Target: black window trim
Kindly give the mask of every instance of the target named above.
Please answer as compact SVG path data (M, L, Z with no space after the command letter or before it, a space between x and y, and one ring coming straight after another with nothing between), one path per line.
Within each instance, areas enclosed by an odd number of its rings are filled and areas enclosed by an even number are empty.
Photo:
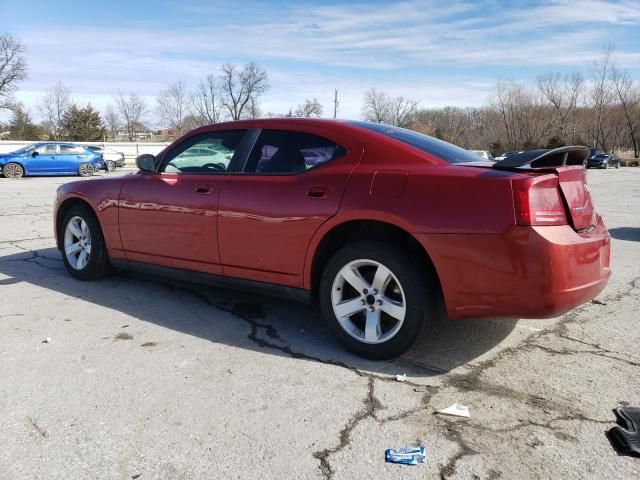
M296 176L303 175L311 171L314 171L349 155L350 151L341 144L323 135L320 135L314 132L310 132L305 130L295 130L279 128L259 128L253 129L256 133L255 137L251 143L251 147L247 151L243 161L241 170L237 172L245 176L258 176L262 177L267 176ZM248 173L246 170L249 157L260 135L263 130L268 131L277 131L291 133L302 133L319 137L331 142L340 147L344 150L343 155L339 156L312 168L303 171L286 173L282 172L264 173L253 171Z

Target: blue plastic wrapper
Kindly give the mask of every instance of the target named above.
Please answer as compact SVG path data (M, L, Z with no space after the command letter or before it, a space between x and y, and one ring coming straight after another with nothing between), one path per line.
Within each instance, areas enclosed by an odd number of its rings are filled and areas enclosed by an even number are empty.
M389 463L394 463L411 465L415 465L426 462L425 447L420 446L420 447L405 448L399 449L387 449L385 452L385 461Z

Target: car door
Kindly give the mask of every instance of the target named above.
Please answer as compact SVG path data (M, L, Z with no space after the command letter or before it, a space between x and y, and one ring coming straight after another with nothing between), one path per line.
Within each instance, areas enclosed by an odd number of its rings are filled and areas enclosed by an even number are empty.
M119 200L119 226L122 245L128 260L217 274L222 273L217 241L218 199L227 173L235 168L245 130L228 130L196 134L172 147L159 158L158 173L133 175L124 180Z
M364 146L353 139L327 129L305 126L301 127L289 127L285 130L261 130L245 163L243 173L229 176L220 194L219 209L219 247L225 275L298 287L302 286L303 267L307 249L313 235L321 224L336 213L349 177L361 158Z
M82 147L70 144L61 144L57 161L57 171L62 174L76 174L81 163L92 161L92 155Z
M45 144L37 146L30 156L26 159L27 172L33 174L53 174L57 173L58 145L56 144Z

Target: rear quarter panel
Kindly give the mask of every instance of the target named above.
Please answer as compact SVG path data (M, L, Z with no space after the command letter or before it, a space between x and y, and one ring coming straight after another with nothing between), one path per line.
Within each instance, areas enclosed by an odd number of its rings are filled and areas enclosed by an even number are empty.
M352 175L338 213L321 227L312 241L309 251L314 252L323 236L334 227L347 221L364 219L381 221L392 224L412 234L438 242L446 239L447 234L468 235L469 249L475 248L472 234L490 234L498 236L512 229L516 224L513 203L513 198L510 179L519 174L481 168L447 164L436 158L415 154L411 148L387 148L383 141L376 145L369 143L365 147L364 159ZM313 254L307 256L305 267L305 287L309 289ZM435 267L439 274L440 258L432 258Z

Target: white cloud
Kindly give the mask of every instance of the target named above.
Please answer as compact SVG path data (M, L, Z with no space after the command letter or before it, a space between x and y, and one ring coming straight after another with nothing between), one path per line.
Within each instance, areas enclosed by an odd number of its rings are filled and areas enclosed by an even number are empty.
M316 6L305 3L276 11L267 5L254 2L240 4L242 20L219 21L228 10L217 4L181 5L187 15L210 14L218 19L213 26L157 28L148 21L136 28L34 25L16 33L27 45L31 75L22 87L35 95L60 80L80 97L95 99L96 106L102 107L118 89L152 97L169 82L179 79L194 84L208 73L217 71L221 63L255 60L267 66L272 78L272 88L264 100L263 110L285 112L290 106L316 96L323 99L328 112L333 88L341 89L341 115L358 117L363 91L373 85L393 93L417 98L427 105L482 103L489 91L492 79L499 78L504 68L535 67L541 70L564 67L584 68L598 56L603 43L609 41L613 28L634 32L640 24L640 8L637 0L589 0L581 2L558 0L522 8L502 8L491 2L468 2L437 0L410 0L379 5L364 3L345 5L336 4ZM636 67L640 62L640 41L635 48L618 49L617 59L622 66ZM469 73L453 75L451 69L462 69ZM483 87L473 85L478 80Z

